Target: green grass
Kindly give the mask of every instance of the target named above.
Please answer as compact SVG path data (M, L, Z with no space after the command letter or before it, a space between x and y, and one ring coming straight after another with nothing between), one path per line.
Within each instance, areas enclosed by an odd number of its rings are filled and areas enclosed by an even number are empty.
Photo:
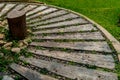
M120 0L108 0L110 1L106 0L91 0L93 1L89 0L39 0L37 1L45 2L45 3L54 5L62 7L73 10L74 11L81 13L87 16L88 17L101 25L107 30L117 39L120 41L120 27L118 27L118 23L120 16L120 8L119 3L120 5Z

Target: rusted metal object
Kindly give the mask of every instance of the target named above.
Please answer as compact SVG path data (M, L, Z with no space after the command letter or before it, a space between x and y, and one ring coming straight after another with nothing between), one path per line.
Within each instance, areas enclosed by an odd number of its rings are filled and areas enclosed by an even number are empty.
M27 33L26 26L26 15L25 11L22 11L14 10L10 12L9 12L7 16L8 23L10 32L12 36L13 39L19 39L20 40L25 38L27 34L26 31Z

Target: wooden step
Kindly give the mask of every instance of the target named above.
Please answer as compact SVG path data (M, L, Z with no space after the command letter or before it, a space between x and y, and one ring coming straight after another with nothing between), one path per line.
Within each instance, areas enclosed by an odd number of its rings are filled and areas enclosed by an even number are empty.
M81 18L78 19L74 19L74 20L67 21L56 23L50 24L49 26L49 24L41 26L40 27L39 23L34 24L30 26L30 25L28 26L33 27L34 26L35 27L34 30L46 28L50 28L59 27L57 28L64 26L69 26L75 24L73 25L77 24L75 25L80 24L87 24L89 22ZM37 26L37 27L36 28L36 26Z
M30 49L28 51L34 54L43 56L52 57L58 59L69 61L76 62L76 63L80 63L92 65L95 66L93 65L100 67L111 69L114 69L115 67L115 65L113 57L110 55L106 55L96 54L86 53L74 52L70 52L56 51L44 50Z
M37 17L42 17L42 15L50 13L58 9L54 8L49 8L43 11L33 15L33 16L28 17L27 19L33 19Z
M109 72L100 71L91 69L87 69L82 67L78 67L70 65L67 65L55 62L48 61L32 58L27 58L21 57L20 59L29 63L40 68L46 68L47 70L57 74L63 76L73 79L82 80L118 80L117 77L117 75L113 73Z
M30 20L31 21L27 23L31 24L29 23L33 24L31 23L36 23L42 21L44 21L50 19L54 17L60 16L66 14L67 12L63 10L59 10L59 11L54 12L47 15L41 17L41 20L40 18L38 19L34 19Z
M83 25L71 26L63 28L50 29L49 31L49 29L47 30L36 31L32 33L39 35L40 33L40 35L44 33L53 33L51 34L58 33L63 33L76 32L81 32L92 31L96 31L97 29L91 24L85 24L87 25Z
M33 39L43 40L41 39L48 40L105 40L105 39L100 32L87 32L85 33L71 33L67 34L69 33L58 34L54 35L56 34L46 35L48 36L40 35L34 36Z
M59 80L46 75L43 75L37 72L22 66L14 63L9 66L18 73L20 74L29 80Z
M36 12L39 12L44 9L48 7L46 6L40 6L35 9L31 11L26 14L28 16L32 15L33 14L34 16Z
M81 50L94 51L104 52L108 52L111 53L112 52L108 44L106 43L108 42L103 41L93 42L95 41L88 42L84 41L86 42L58 42L48 41L46 42L33 42L29 45L34 46L41 46L45 47L58 48L63 48L64 50L64 48L77 50Z
M71 13L58 17L49 19L49 20L44 21L40 21L40 24L39 25L52 24L53 23L62 22L66 20L70 21L68 20L73 19L80 17L79 16L72 13Z
M3 15L13 7L17 4L7 4L2 10L0 13L0 17Z

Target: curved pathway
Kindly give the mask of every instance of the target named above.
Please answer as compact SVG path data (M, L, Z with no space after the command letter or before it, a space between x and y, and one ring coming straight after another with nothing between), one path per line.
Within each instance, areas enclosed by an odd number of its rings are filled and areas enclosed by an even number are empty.
M6 14L11 11L15 9L21 10L25 10L27 14L26 13L27 19L27 26L31 28L32 28L34 36L32 38L33 41L30 44L28 48L28 52L31 52L33 55L33 57L27 58L23 56L20 57L21 61L24 61L20 63L25 63L25 62L29 65L33 67L31 68L26 65L26 66L14 63L10 65L11 69L12 69L23 76L24 77L29 80L69 80L73 79L82 80L118 80L117 75L117 74L112 72L115 68L115 57L112 55L116 55L117 52L115 47L110 44L110 39L100 29L98 26L86 18L75 13L71 11L60 8L55 7L46 5L30 3L26 4L27 3L0 3L0 16L2 21L6 18Z

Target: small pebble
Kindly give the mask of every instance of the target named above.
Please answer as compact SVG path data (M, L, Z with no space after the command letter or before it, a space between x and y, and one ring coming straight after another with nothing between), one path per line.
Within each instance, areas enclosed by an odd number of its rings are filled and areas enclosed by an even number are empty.
M19 53L21 49L19 48L12 48L11 51L17 53Z

